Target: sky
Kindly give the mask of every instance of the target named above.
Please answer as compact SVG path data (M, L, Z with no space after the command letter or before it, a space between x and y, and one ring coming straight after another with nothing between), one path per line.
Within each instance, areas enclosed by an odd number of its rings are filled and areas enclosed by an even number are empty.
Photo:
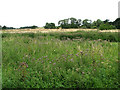
M83 19L81 20L88 19L89 19L93 21L99 19L103 20L108 19L111 21L114 21L117 17L118 19L118 3L120 0L0 0L0 21L0 25L4 26L5 25L9 27L13 27L17 28L26 26L30 26L35 25L41 27L45 26L46 21L47 22L50 23L52 22L58 25L58 21L63 19L67 19L68 18L73 17L77 19Z

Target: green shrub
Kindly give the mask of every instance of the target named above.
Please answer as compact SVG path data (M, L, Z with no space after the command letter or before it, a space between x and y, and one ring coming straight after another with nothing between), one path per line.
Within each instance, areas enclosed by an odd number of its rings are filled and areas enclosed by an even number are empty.
M106 24L102 23L99 28L101 30L107 30L116 29L116 27L107 23Z
M45 23L47 24L43 27L46 29L55 29L56 27L54 23Z
M96 26L91 26L91 29L96 29L98 27Z
M71 39L78 39L83 38L93 40L101 39L104 40L108 40L112 42L120 42L120 39L118 39L118 33L117 32L113 33L109 32L101 33L93 31L94 32L90 31L92 32L78 31L76 32L74 32L70 34L71 33L67 33L63 34L65 33L59 35L60 40L67 40L68 38Z
M20 29L35 29L39 27L34 25L32 26L30 26L20 27Z

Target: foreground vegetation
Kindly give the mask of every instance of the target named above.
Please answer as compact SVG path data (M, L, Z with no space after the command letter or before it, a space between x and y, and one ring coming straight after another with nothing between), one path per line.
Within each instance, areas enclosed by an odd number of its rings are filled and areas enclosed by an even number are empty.
M36 88L61 88L59 87L70 88L74 87L77 88L116 88L120 85L118 78L118 49L117 38L116 40L112 40L112 38L106 38L112 36L113 37L118 38L117 33L101 33L100 35L96 34L99 32L88 32L78 31L80 32L58 33L42 33L32 34L34 33L28 34L8 34L4 33L2 36L2 48L3 52L2 67L3 68L2 72L3 78L2 77L3 83L3 88Z

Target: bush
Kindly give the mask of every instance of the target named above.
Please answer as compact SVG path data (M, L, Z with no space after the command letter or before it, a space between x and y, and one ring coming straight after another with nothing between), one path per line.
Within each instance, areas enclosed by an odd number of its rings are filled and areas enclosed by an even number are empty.
M81 26L82 29L87 29L87 27L85 26Z
M98 27L96 26L91 26L91 29L96 29Z
M96 32L92 31L94 32L88 32L83 31L79 32L75 33L77 32L70 33L72 34L68 33L64 34L64 33L60 35L59 34L59 39L62 40L67 40L68 38L72 40L75 39L81 39L81 38L93 40L99 40L97 39L105 40L109 40L111 42L120 42L120 39L118 39L118 33L117 32L113 33L109 32L102 33Z
M102 23L99 28L101 30L107 30L116 29L116 27L107 23L106 24Z
M45 23L47 24L43 27L46 29L55 29L56 28L54 23Z

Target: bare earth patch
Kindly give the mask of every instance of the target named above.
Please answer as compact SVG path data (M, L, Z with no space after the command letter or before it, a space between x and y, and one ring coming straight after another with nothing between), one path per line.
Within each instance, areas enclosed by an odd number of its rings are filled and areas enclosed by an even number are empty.
M36 33L40 32L44 33L53 32L68 32L81 31L97 31L97 29L13 29L9 30L5 30L1 32L4 33ZM99 32L117 32L120 30L101 30L103 31L99 30Z

